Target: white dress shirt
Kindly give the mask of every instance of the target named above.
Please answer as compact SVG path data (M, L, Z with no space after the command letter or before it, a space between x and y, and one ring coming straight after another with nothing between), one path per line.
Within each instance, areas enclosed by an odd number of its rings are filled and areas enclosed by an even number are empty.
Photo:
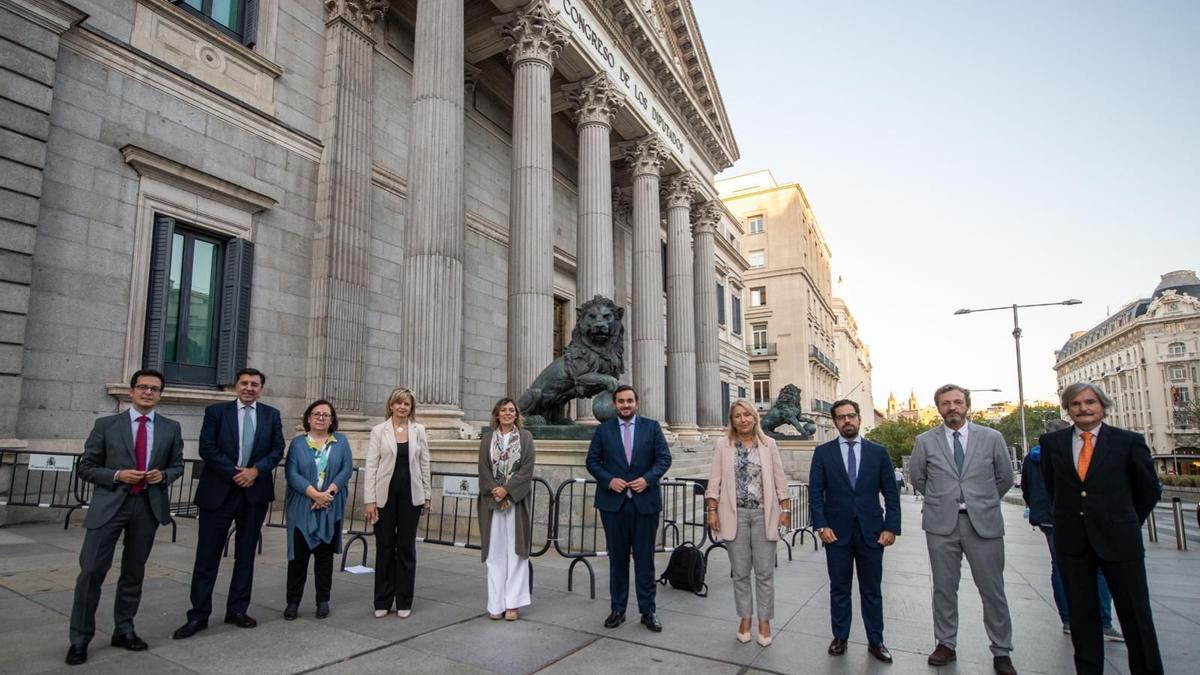
M964 467L966 463L968 440L968 435L969 423L964 423L960 429L954 430L947 426L944 426L947 442L953 455L954 443L954 435L957 431L959 435L959 441L963 447L964 457ZM965 512L966 508L965 501L958 501L959 512Z
M848 439L839 435L839 445L844 466L847 470L847 474L852 481L856 481L858 472L861 467L863 446L861 437L857 437ZM849 473L849 443L855 443L856 462L855 463L855 473L852 477Z
M155 411L152 410L145 414L149 419L146 426L147 434L146 461L146 467L150 467L153 447ZM144 414L137 411L136 408L131 407L128 411L131 422L131 436L134 442L135 458L136 460L136 442L139 424L138 419ZM140 470L140 467L134 467Z

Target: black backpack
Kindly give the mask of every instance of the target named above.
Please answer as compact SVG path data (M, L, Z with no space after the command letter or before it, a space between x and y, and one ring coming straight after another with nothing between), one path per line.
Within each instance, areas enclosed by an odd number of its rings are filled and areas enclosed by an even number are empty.
M673 588L690 591L701 597L707 597L708 589L705 581L706 566L704 556L700 549L690 542L685 542L672 551L667 567L658 580L660 584L666 585L668 581Z

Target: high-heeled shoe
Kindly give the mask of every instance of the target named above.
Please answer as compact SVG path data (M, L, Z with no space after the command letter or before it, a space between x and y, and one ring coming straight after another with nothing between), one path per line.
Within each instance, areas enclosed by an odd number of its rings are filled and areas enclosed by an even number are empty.
M763 647L767 647L771 645L773 641L772 636L765 636L760 633L756 637L756 642Z
M752 640L752 636L750 632L736 632L735 636L738 642L743 643L743 644L748 643Z

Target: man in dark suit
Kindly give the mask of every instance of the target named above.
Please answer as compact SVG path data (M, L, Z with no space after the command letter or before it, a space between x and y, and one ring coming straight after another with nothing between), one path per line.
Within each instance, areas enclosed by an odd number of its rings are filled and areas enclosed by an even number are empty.
M155 412L165 382L161 373L154 370L138 370L131 379L129 393L132 406L128 411L96 420L76 469L79 477L95 485L84 522L86 533L80 553L80 572L77 578L69 628L70 647L65 662L73 666L86 662L88 645L95 633L95 617L105 577L111 566L118 537L125 536L114 610L115 624L111 645L133 651L145 651L149 645L134 632L133 620L140 602L145 566L159 525L171 523L168 486L183 473L183 443L179 424Z
M595 430L586 459L587 470L597 481L595 507L599 510L605 531L610 570L611 611L604 624L606 628L615 628L624 621L629 589L629 560L631 552L634 560L636 594L642 624L652 631L659 632L663 629L656 616L654 558L656 532L662 505L659 481L671 465L671 455L659 423L651 419L637 416L637 393L630 385L621 385L613 394L618 416L603 423Z
M855 564L859 572L859 588L864 622L868 639L868 652L881 662L890 663L894 660L883 642L882 567L884 548L893 544L901 528L898 484L886 448L859 437L860 411L859 404L851 400L839 400L832 405L831 412L840 437L815 448L810 471L810 511L813 525L825 546L830 585L831 619L833 638L827 653L837 656L845 654L852 620L851 591ZM884 508L879 505L882 495Z
M1075 665L1078 673L1101 673L1104 665L1103 632L1097 589L1097 570L1103 570L1126 641L1130 671L1135 675L1164 673L1150 605L1141 528L1162 494L1148 446L1140 434L1101 423L1112 402L1098 385L1086 381L1066 386L1060 400L1074 426L1040 437L1042 475L1053 507L1056 557L1067 598Z
M273 470L283 457L284 441L279 410L258 402L265 385L265 374L248 367L238 373L235 386L237 401L214 404L206 408L199 439L199 453L204 465L194 500L199 509L199 528L196 556L191 585L191 604L186 623L174 632L173 639L185 639L206 628L212 608L212 594L226 537L231 524L235 526L235 559L224 621L242 628L254 628L258 623L247 614L251 596L255 551L269 503L274 500Z

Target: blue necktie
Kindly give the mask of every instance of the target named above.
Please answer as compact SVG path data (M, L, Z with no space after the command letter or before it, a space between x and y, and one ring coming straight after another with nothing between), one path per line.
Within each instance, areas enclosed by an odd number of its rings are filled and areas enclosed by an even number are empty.
M241 441L241 446L238 466L243 467L247 467L252 451L255 433L253 409L250 405L243 408L243 425Z
M961 434L958 430L953 433L953 444L954 458L959 475L961 476L965 459L965 453L960 439ZM960 482L960 495L958 500L960 504L965 504L965 498L961 489L961 480Z
M848 444L847 469L848 476L851 487L854 489L856 485L857 462L855 448L857 441L850 441Z

